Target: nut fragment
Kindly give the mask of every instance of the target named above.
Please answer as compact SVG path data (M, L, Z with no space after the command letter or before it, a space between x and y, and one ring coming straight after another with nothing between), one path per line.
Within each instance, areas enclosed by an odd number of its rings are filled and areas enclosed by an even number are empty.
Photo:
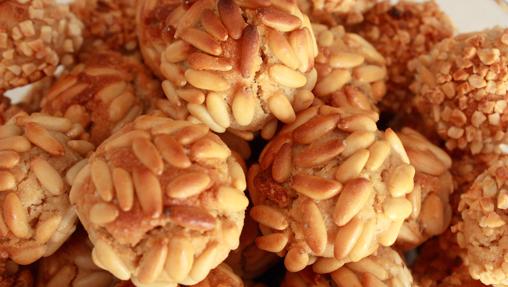
M93 260L97 265L123 280L131 279L135 284L194 284L204 279L210 271L223 261L231 249L237 248L248 201L243 192L245 187L243 171L225 144L204 125L150 115L145 115L137 118L109 138L92 153L87 164L77 178L70 196L80 218L94 245ZM172 277L165 277L168 265L171 270ZM110 197L102 196L107 185ZM181 267L175 268L175 263Z

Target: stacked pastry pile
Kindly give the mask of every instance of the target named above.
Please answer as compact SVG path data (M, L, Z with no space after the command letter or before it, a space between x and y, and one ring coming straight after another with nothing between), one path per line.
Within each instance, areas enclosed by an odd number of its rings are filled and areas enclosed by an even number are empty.
M0 99L0 286L136 286L140 287L179 286L343 286L508 286L508 157L504 156L508 142L508 29L498 28L455 36L452 23L434 2L392 4L373 0L75 0L69 7L50 0L6 0L0 2L0 93L27 84L33 84L26 98ZM54 73L61 64L63 72Z

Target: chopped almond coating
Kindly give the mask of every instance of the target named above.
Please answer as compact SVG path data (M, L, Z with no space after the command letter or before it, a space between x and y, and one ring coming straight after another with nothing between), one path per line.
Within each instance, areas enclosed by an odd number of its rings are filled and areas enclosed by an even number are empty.
M499 153L499 145L507 141L508 137L506 130L508 119L506 115L508 108L507 100L508 78L508 29L495 28L479 32L459 35L454 38L445 40L433 47L429 54L421 56L409 64L409 68L416 73L411 89L416 94L415 105L424 118L437 132L444 141L448 150L460 150L473 155L480 154Z
M412 275L401 257L395 250L385 247L380 247L376 253L365 258L357 262L349 263L327 275L316 274L309 268L297 273L293 273L287 272L280 287L331 287L335 286L344 287L408 287L417 286L413 281Z
M71 9L84 23L84 27L83 36L85 41L85 45L90 44L104 44L114 50L120 49L126 52L133 52L137 47L136 29L135 22L136 12L135 8L136 4L134 0L77 0L72 2Z
M27 268L23 268L18 265L12 261L7 259L0 259L0 287L33 287L33 276L31 272Z
M365 20L359 25L350 27L352 31L358 33L368 41L385 57L388 71L387 94L380 103L381 110L386 110L398 113L402 111L409 112L411 109L412 93L408 90L414 76L414 72L410 72L407 67L407 63L418 56L428 52L438 42L453 35L453 26L447 15L442 12L437 4L433 1L418 3L403 0L394 5L390 4L390 1L383 1L377 4L364 15Z
M84 140L76 140L72 139L81 137L83 128L77 124L73 124L67 119L41 114L19 114L0 127L0 211L0 253L7 256L16 263L24 265L32 263L42 257L52 255L74 231L77 217L69 202L68 194L75 175L84 164L82 160L95 147L90 143Z
M158 91L158 83L153 83L141 63L132 58L126 57L110 50L98 50L83 54L83 62L76 66L68 73L55 82L41 102L43 112L67 118L73 122L81 124L90 134L90 139L95 145L99 144L117 130L143 112L143 102L149 102L155 98Z
M254 206L249 213L259 224L263 235L255 240L259 248L285 256L285 267L292 272L297 272L312 264L317 273L330 273L348 262L357 261L374 253L379 245L388 246L394 244L404 220L409 217L413 209L410 197L414 187L415 168L409 163L409 159L397 135L390 129L381 133L375 125L379 115L372 111L326 106L314 106L299 114L293 124L285 126L279 133L264 149L257 164L249 169L249 190Z
M454 189L454 182L450 170L453 162L446 152L431 143L423 136L417 132L409 128L404 128L398 134L401 141L407 152L410 162L414 166L416 171L415 178L415 186L413 191L409 197L413 204L413 209L411 215L404 223L402 227L396 243L397 247L407 250L411 249L419 245L431 237L443 233L447 229L451 221L452 215L452 209L450 205L450 196Z
M227 129L249 134L261 130L264 137L273 136L268 130L275 131L278 121L289 124L295 120L295 113L310 106L314 97L311 91L316 81L316 72L314 68L314 59L318 53L316 43L308 17L291 1L280 3L274 0L201 0L188 3L184 1L161 0L153 1L144 0L139 2L137 26L141 49L146 64L163 80L162 87L171 107L189 113L188 119L201 121L215 132L222 133Z
M70 194L71 202L75 205L79 218L87 231L94 246L92 256L95 263L121 280L131 279L135 285L160 284L175 286L179 283L187 285L196 284L205 278L209 271L225 260L230 250L238 247L248 200L244 193L246 185L243 169L226 145L203 124L194 124L187 121L176 121L165 117L141 116L104 141L90 157L89 162L78 175Z
M316 86L313 91L315 95L325 102L337 107L351 106L355 108L376 110L375 104L382 99L386 91L385 83L387 76L384 57L370 44L364 39L356 34L345 32L344 27L340 26L336 26L330 29L323 25L317 24L313 24L313 28L317 39L319 54L315 60L315 64L318 76Z
M508 239L507 213L508 203L508 156L500 158L476 179L468 191L461 196L459 207L461 219L456 226L458 231L457 238L458 243L465 251L463 255L464 262L468 266L471 276L487 285L508 285L508 276L505 270L508 265L508 253L505 246Z
M69 10L68 6L56 4L54 0L6 0L0 2L0 94L4 91L36 81L48 75L52 75L59 64L69 65L74 62L73 56L80 48L83 42L82 33L83 24Z
M115 282L115 278L109 273L96 266L92 260L91 254L92 250L92 246L87 237L85 232L77 231L59 250L52 255L41 259L38 266L37 286L43 287L62 286L82 286L105 287L110 287Z
M260 234L258 224L248 215L246 215L244 226L240 238L240 246L235 250L231 251L225 262L231 266L235 272L238 275L245 279L253 279L258 277L267 271L271 267L278 262L279 258L276 254L259 249L256 245L255 240Z

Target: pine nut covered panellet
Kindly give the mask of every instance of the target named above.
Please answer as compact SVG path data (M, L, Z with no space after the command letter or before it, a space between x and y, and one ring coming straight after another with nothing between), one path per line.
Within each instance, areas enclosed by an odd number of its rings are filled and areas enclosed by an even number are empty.
M84 23L84 29L83 34L85 45L92 44L104 44L114 50L119 50L129 52L135 51L137 47L136 28L135 24L136 10L135 11L136 1L132 0L77 0L72 2L71 9Z
M508 137L506 132L508 107L507 103L508 75L508 29L494 28L489 30L461 35L445 40L434 46L428 54L421 56L409 64L410 70L415 72L415 80L410 88L416 94L415 101L416 107L424 119L439 135L445 142L448 150L460 150L473 155L483 153L499 153L499 145L507 141Z
M309 268L296 273L287 272L280 287L331 287L335 286L342 287L414 287L418 286L413 281L412 275L401 257L395 250L385 247L381 247L376 253L365 258L357 262L349 263L329 274L316 274Z
M508 267L508 254L505 243L508 239L507 228L508 188L508 157L502 157L494 163L476 179L468 191L461 196L459 207L461 218L456 227L458 231L457 238L458 243L465 251L463 258L473 278L478 279L487 285L495 284L500 285L508 285L508 276L506 271Z
M394 5L387 1L381 1L365 13L364 20L361 24L347 27L359 34L372 44L386 59L386 63L388 70L387 95L380 103L380 109L398 113L412 111L411 103L413 96L408 88L415 74L407 69L407 63L418 56L428 52L437 43L444 39L452 36L454 31L453 25L447 15L441 10L435 1L426 1L419 3L412 1L403 0Z
M248 200L244 193L246 184L243 170L224 143L203 124L195 124L185 121L177 121L162 117L141 116L104 141L90 157L89 162L79 173L70 193L70 198L94 246L92 256L95 263L122 280L130 279L138 286L152 286L156 284L175 286L179 283L187 285L196 284L205 278L210 271L226 259L229 251L238 247Z
M336 26L328 29L326 25L313 24L313 29L317 39L319 53L315 60L318 77L314 93L317 97L326 103L336 106L351 106L355 108L377 110L376 104L382 99L386 91L386 72L385 59L373 46L358 35L353 33L346 33L343 26Z
M36 287L64 287L68 286L83 287L112 287L116 279L108 272L103 270L96 266L91 257L92 246L88 239L86 234L80 230L75 233L59 250L49 257L42 258L38 264L38 271Z
M83 159L94 147L90 142L78 139L84 131L82 127L64 118L54 117L42 114L33 114L29 116L20 114L0 127L0 205L1 209L0 226L0 253L3 257L7 256L16 263L25 265L32 263L44 256L48 256L55 252L74 231L77 218L68 198L68 193L74 177L84 163Z
M144 111L143 101L155 99L158 91L158 83L151 80L150 75L145 73L144 68L138 61L111 50L103 49L93 50L81 55L83 61L54 83L42 101L42 111L54 115L65 117L73 122L81 124L90 134L90 141L97 145L125 124L133 120Z
M276 137L267 144L259 159L259 163L250 167L248 179L249 189L254 206L249 213L260 225L263 235L255 240L259 248L285 256L284 262L287 269L292 272L297 272L312 264L316 273L330 273L348 262L357 261L374 253L379 246L389 246L394 244L403 223L410 215L413 209L410 197L414 187L415 168L411 164L399 137L390 129L381 133L375 125L379 115L372 111L326 106L314 106L298 115L294 123L283 128Z
M48 75L52 75L59 64L69 65L74 62L73 56L79 49L83 42L82 33L83 25L66 6L56 4L54 0L6 0L0 2L0 92L36 81Z
M313 67L317 46L308 17L301 12L294 2L265 1L201 0L192 2L164 0L144 0L139 2L137 26L141 49L146 64L163 80L162 87L167 98L173 106L188 113L190 118L203 122L215 132L221 133L228 129L252 133L264 128L274 130L278 120L286 124L294 121L296 112L310 106L314 97L311 92L316 80L316 72Z
M454 182L450 170L452 164L452 160L446 152L430 142L419 133L409 128L404 128L397 134L407 152L410 162L415 168L415 187L409 198L413 204L413 209L409 218L404 222L397 240L396 244L399 249L407 250L412 249L429 239L431 237L443 233L448 227L451 221L452 215L452 209L450 205L450 196L454 190Z

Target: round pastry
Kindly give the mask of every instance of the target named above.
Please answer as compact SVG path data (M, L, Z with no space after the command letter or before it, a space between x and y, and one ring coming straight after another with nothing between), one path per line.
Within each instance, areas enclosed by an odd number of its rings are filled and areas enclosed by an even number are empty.
M375 252L379 245L388 246L393 244L405 219L409 217L413 208L409 198L414 186L415 168L409 163L409 159L397 135L390 128L384 132L377 131L376 123L379 115L372 111L326 106L314 106L298 115L294 123L284 127L274 139L268 143L261 155L258 164L251 166L248 177L249 189L254 206L249 213L259 223L263 236L256 238L258 248L285 256L285 266L291 272L297 272L314 263L313 269L318 273L329 273L349 262L359 260Z
M33 287L33 277L30 270L22 268L12 261L7 259L0 259L0 287Z
M155 97L157 90L157 83L152 83L149 75L145 73L144 69L141 64L134 59L123 56L119 53L108 50L99 49L98 51L92 51L83 55L83 62L76 66L68 73L55 82L41 102L42 111L53 115L62 116L82 125L90 134L90 141L97 145L125 124L131 121L144 110L143 101Z
M83 35L85 42L89 41L92 44L100 43L105 45L114 50L122 49L127 52L133 52L137 47L137 43L135 21L136 13L135 9L136 1L132 0L78 0L71 3L71 9L84 23L84 27Z
M415 74L407 69L407 63L414 58L427 52L438 42L453 35L453 25L448 17L433 0L420 3L409 1L401 1L393 5L388 0L378 3L364 15L365 20L361 24L351 27L351 30L359 34L372 44L386 59L386 64L388 71L387 94L380 103L380 109L394 112L409 111L411 107L410 103L413 96L408 90Z
M372 287L376 286L383 287L408 287L417 286L413 281L412 275L403 260L397 252L390 248L382 247L376 253L365 258L357 262L349 263L327 275L316 274L312 270L308 268L297 273L293 273L287 272L280 287L331 287L335 286L342 287Z
M84 232L76 232L60 249L51 256L41 259L38 265L37 287L80 286L109 287L113 285L115 278L109 273L101 269L94 264L91 257L91 244Z
M231 251L225 262L232 267L236 274L245 279L252 279L257 278L278 262L279 257L272 253L260 249L255 245L255 240L260 234L260 232L257 224L248 214L245 219L244 226L240 238L240 246L235 250Z
M70 198L94 246L92 256L95 263L122 280L130 279L138 286L153 286L149 284L166 284L163 286L175 286L179 283L187 285L196 284L205 278L209 272L226 258L230 250L237 248L248 200L243 191L246 186L244 172L225 144L203 124L195 124L185 121L176 121L168 118L152 116L141 116L104 141L90 157L89 162L78 175L70 193Z
M82 160L94 147L91 143L83 140L75 140L71 139L80 137L83 130L79 125L73 125L68 119L39 114L19 114L0 127L0 204L1 208L0 225L0 254L5 255L18 264L29 264L44 256L48 256L55 252L72 233L75 229L76 215L70 204L68 197L68 191L75 175L84 164Z
M208 125L213 131L221 133L228 129L239 130L251 133L266 128L272 128L274 118L286 123L294 121L296 112L309 106L312 102L313 96L311 92L316 80L316 73L313 68L317 47L308 17L303 14L294 3L289 1L282 3L270 0L265 1L201 0L193 2L161 0L155 1L142 0L139 4L137 26L141 50L147 65L163 80L162 87L166 96L174 107L188 112L192 117Z
M69 65L74 61L72 55L78 51L83 41L82 34L82 24L66 6L56 4L54 0L6 0L0 2L0 92L36 81L48 75L52 75L59 64Z
M508 29L496 28L479 32L459 35L454 38L445 40L433 47L429 54L420 56L409 64L409 68L416 73L411 89L416 94L415 105L424 118L437 132L444 141L448 150L462 150L473 155L481 153L498 153L499 144L505 142L508 138L505 131L508 120L505 115L508 110L507 100L506 102L508 82L507 72L508 58Z
M319 53L315 61L315 65L318 77L316 85L313 91L315 95L325 102L335 106L351 106L356 108L376 110L375 104L385 96L386 88L385 84L386 74L385 60L381 54L359 35L352 33L346 33L343 26L336 26L331 29L324 25L317 24L313 24L313 29L317 39Z
M458 231L457 240L460 246L465 249L463 257L465 263L468 267L472 277L487 285L508 285L508 276L506 270L508 266L508 258L505 243L508 238L507 231L507 214L505 210L508 208L508 157L501 157L477 178L467 192L462 194L459 205L459 210L461 214L461 219L457 226Z
M404 250L409 250L419 245L431 237L442 233L447 229L451 221L452 215L452 209L450 205L450 196L454 190L454 182L450 170L453 162L446 152L431 143L423 136L417 132L409 128L404 128L397 134L407 152L410 162L415 168L415 187L409 198L413 203L413 209L409 218L404 222L396 242L397 246Z

